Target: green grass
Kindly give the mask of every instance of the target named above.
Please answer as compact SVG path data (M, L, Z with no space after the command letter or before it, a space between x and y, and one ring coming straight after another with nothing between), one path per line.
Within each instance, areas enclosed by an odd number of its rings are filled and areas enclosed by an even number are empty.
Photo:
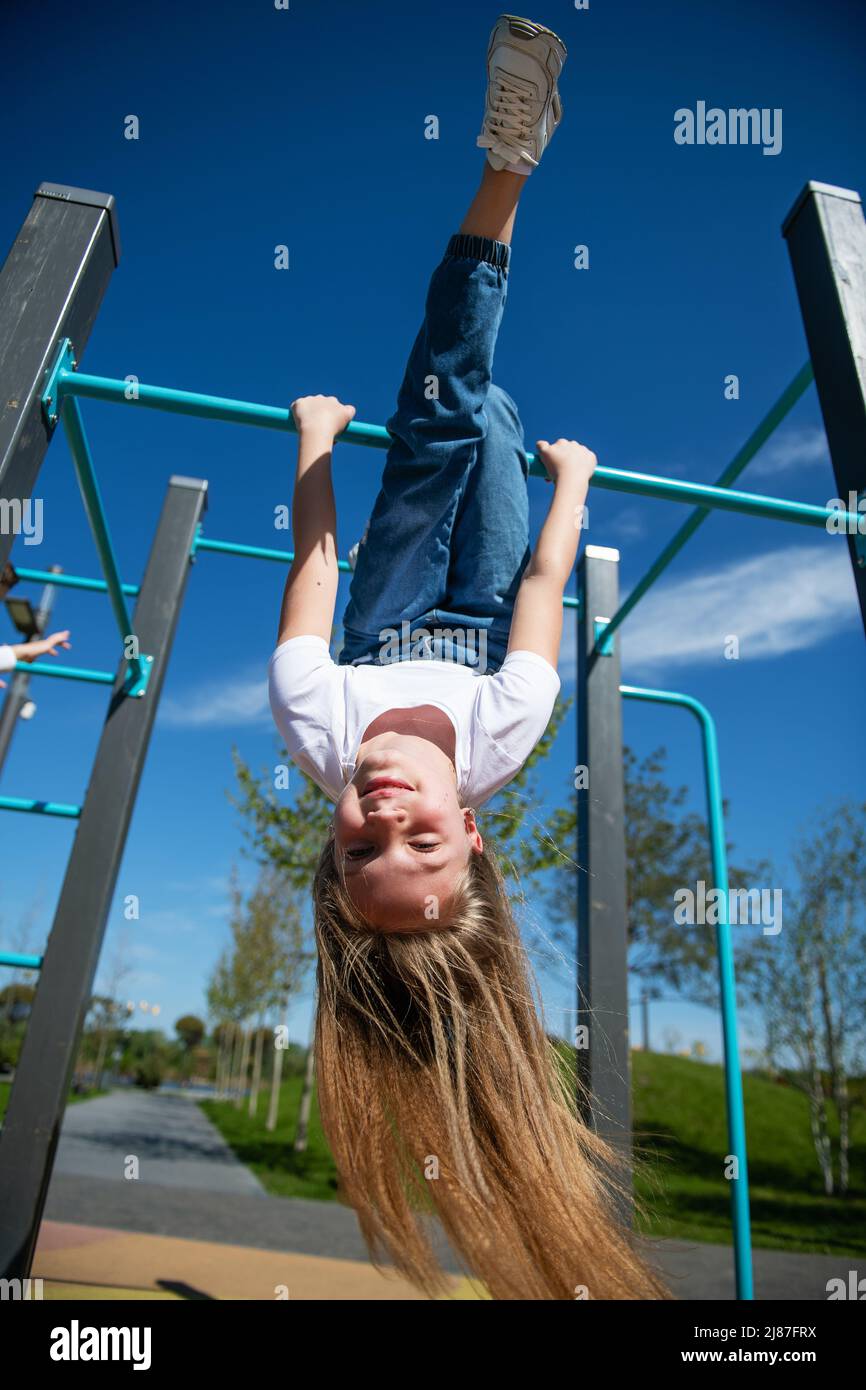
M730 1244L730 1188L722 1173L727 1144L722 1068L674 1056L632 1053L634 1126L643 1164L635 1189L649 1211L641 1226L651 1235ZM866 1255L866 1117L861 1106L852 1115L851 1194L843 1199L825 1197L811 1140L807 1101L801 1093L757 1075L743 1076L749 1152L753 1239L756 1246L810 1253ZM307 1154L295 1155L292 1146L302 1080L296 1076L282 1085L279 1128L271 1135L264 1128L268 1097L261 1096L257 1121L229 1102L199 1102L240 1159L251 1167L271 1194L334 1200L337 1195L336 1175L314 1105Z
M310 1117L307 1150L297 1155L292 1148L303 1083L301 1075L286 1079L281 1085L277 1127L270 1133L265 1127L270 1098L269 1085L259 1094L257 1118L251 1119L247 1112L248 1098L238 1110L232 1101L204 1100L197 1103L215 1125L238 1157L253 1170L269 1193L280 1196L297 1196L333 1201L337 1195L337 1173L322 1131L315 1096Z
M723 1068L674 1057L636 1052L632 1054L634 1128L648 1171L637 1183L637 1192L652 1210L643 1228L655 1235L725 1243L731 1240L729 1186L722 1173L727 1147ZM745 1074L743 1080L748 1150L753 1241L756 1246L802 1252L862 1255L866 1252L866 1116L861 1106L853 1112L850 1156L851 1190L846 1198L825 1197L811 1137L807 1099L799 1091L760 1076Z

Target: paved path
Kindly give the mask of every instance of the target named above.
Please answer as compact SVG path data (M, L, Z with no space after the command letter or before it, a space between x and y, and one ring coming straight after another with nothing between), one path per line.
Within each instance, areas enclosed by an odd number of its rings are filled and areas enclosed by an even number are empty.
M149 1092L133 1087L111 1091L108 1095L66 1107L53 1173L64 1176L75 1175L120 1182L127 1188L175 1187L215 1193L266 1195L258 1179L241 1163L193 1099L170 1092ZM126 1178L130 1156L138 1159L138 1178Z
M179 1095L129 1089L67 1108L45 1214L46 1220L104 1232L131 1232L206 1244L212 1249L229 1246L368 1265L367 1253L353 1211L341 1204L271 1196L233 1153L193 1100ZM733 1299L734 1291L731 1247L677 1241L658 1242L654 1255L679 1300ZM856 1263L853 1257L809 1255L757 1250L754 1259L756 1295L759 1299L824 1300L829 1277L846 1278ZM458 1274L460 1266L441 1237L435 1241L445 1269ZM139 1158L140 1178L131 1181L122 1176L128 1154Z

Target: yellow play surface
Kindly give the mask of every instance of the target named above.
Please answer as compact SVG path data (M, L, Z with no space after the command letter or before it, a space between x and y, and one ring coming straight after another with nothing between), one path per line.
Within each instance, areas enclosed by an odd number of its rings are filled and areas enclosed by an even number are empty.
M56 1300L230 1300L373 1301L426 1301L425 1296L394 1272L381 1273L368 1263L286 1253L158 1235L131 1233L104 1228L43 1221L31 1276L43 1280L44 1298ZM476 1300L484 1296L470 1281L455 1278L446 1299Z

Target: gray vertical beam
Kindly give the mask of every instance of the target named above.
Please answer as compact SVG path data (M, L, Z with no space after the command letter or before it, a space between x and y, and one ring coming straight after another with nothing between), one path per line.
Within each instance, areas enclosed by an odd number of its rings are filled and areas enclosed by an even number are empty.
M142 699L122 695L126 662L122 663L113 692L51 932L0 1141L0 1276L27 1277L47 1192L72 1071L91 994L105 928L186 585L192 544L206 505L206 482L172 477L136 607L135 624L142 651L154 657L148 688Z
M30 674L25 670L14 672L0 712L0 773L1 773L23 708L29 699ZM37 626L37 636L42 636L46 631L53 605L55 590L53 586L47 585L43 590L38 607L35 611L35 618ZM51 567L54 572L61 573L61 567L57 565Z
M58 342L68 335L80 356L87 342L110 277L119 260L120 251L113 196L57 184L42 183L34 196L34 201L0 273L0 500L23 502L31 497L50 436L40 405L45 373L52 361ZM7 558L15 535L0 524L0 567Z
M849 493L866 494L866 229L860 197L855 191L809 181L786 217L782 230L787 241L839 496L848 505ZM848 545L864 626L866 615L866 540L861 539L859 554L856 536L848 535Z
M597 620L609 620L619 605L618 550L587 545L578 566L578 691L577 695L578 765L588 770L588 789L578 791L577 903L578 1045L578 1077L587 1094L580 1098L585 1119L626 1157L631 1147L631 1111L627 961L627 903L619 637L613 636L611 655L593 655ZM588 1046L580 1046L584 1026L588 1036Z

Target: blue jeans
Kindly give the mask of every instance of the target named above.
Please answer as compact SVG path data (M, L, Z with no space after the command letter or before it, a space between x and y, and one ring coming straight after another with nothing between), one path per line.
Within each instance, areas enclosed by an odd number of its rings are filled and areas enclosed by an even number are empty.
M493 355L506 298L510 247L477 235L455 234L430 281L423 323L411 352L394 413L385 426L391 436L381 486L358 556L344 619L344 643L339 663L382 662L420 657L458 660L485 670L498 670L506 653L515 597L529 556L527 461L518 409L509 395L492 382Z

